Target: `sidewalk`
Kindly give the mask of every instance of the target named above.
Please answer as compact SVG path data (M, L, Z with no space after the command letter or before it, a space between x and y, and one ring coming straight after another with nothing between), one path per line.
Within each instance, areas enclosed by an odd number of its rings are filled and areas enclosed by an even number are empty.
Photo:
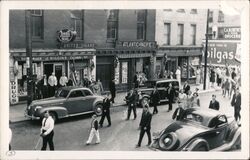
M10 123L20 122L28 120L24 115L24 112L27 106L26 102L18 104L14 105L11 105L9 109L9 117ZM125 92L121 92L116 94L115 102L113 106L113 107L117 107L125 105L124 97L125 97L127 93ZM190 85L192 93L194 90L195 92L195 88L199 88L198 94L202 94L215 91L218 90L220 90L220 88L209 88L205 90L203 90L203 85L197 85L194 84Z

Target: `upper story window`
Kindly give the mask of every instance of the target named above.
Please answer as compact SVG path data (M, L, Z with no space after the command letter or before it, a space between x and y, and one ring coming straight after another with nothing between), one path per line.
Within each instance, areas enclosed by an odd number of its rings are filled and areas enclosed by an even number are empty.
M219 40L220 38L224 38L224 28L222 27L218 27L218 36Z
M43 23L43 11L41 10L31 10L31 27L32 39L39 40L39 39L43 39L43 29L44 31L43 26L44 28Z
M84 11L82 10L72 10L71 12L71 16L72 22L71 26L76 32L76 39L82 40L83 38L83 19L84 15L83 17Z
M177 12L184 13L185 13L185 9L177 9Z
M110 10L109 12L107 24L107 39L111 39L115 40L118 39L118 17L119 11L117 10Z
M211 39L212 39L212 27L209 27L208 30L208 38Z
M165 34L164 34L166 42L166 45L170 45L170 44L171 38L170 40L171 36L170 38L171 30L171 24L169 23L164 23L164 30Z
M177 37L177 44L179 45L183 45L183 40L184 34L183 36L184 30L184 24L178 24L178 28Z
M191 24L191 43L192 45L196 45L196 24Z
M141 40L145 40L146 38L146 23L147 11L145 10L138 10L137 13L137 39Z
M209 11L209 16L208 14L209 22L213 22L213 11Z
M218 18L218 22L224 22L224 13L221 11L219 11Z
M170 12L174 10L170 9L163 9L163 11L165 11Z
M191 9L190 13L193 14L197 14L197 9Z

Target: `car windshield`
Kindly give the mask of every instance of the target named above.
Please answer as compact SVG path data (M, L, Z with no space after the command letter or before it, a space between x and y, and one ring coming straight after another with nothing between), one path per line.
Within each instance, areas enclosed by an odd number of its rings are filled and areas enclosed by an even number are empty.
M192 113L187 113L184 117L183 119L191 121L197 123L201 125L205 125L203 123L203 117L200 115Z
M154 87L156 83L156 81L146 81L144 84L145 87L150 88L154 88Z
M58 90L55 95L55 97L61 97L66 98L69 92L69 90Z

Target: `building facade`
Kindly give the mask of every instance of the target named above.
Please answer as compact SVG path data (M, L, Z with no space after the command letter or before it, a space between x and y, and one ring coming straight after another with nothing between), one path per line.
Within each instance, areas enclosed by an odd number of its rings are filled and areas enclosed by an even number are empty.
M200 66L202 57L202 41L205 37L206 25L206 10L198 9L166 9L162 10L156 10L156 40L158 44L156 71L157 74L164 74L164 69L168 73L172 72L174 74L179 65L181 69L181 77L182 81L187 80L194 80L196 76L195 77L195 72L196 68Z
M153 77L154 65L153 65L156 53L155 30L155 10L31 10L31 22L33 73L36 80L41 79L43 75L47 75L47 78L54 72L58 80L64 72L68 78L72 78L72 74L78 86L80 85L83 78L86 77L92 80L100 79L106 91L109 87L109 83L112 79L116 80L117 90L126 90L133 87L133 77L136 72L144 72L148 78ZM24 99L27 95L27 70L26 45L25 40L26 36L25 31L25 10L11 10L9 15L10 59L10 87L11 91L10 100L13 104Z

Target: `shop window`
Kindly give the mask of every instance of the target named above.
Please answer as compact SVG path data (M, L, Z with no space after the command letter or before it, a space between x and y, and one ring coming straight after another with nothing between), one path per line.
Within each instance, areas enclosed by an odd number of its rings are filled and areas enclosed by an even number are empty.
M116 40L118 37L118 12L119 14L118 10L110 10L109 12L107 24L107 38L110 39Z
M43 39L43 11L41 10L31 10L31 29L32 39L36 40Z
M224 22L224 13L221 11L219 11L218 18L218 22Z
M169 23L165 23L164 26L165 35L164 33L165 36L166 42L166 45L170 45L170 38L171 28L171 24Z
M196 45L196 24L191 24L191 43L192 45Z
M187 72L188 64L187 66L188 60L187 62L188 58L186 57L180 57L178 61L178 66L182 67L181 68L181 78L187 78Z
M128 83L128 62L122 62L122 64L121 68L122 66L121 71L121 76L122 80L121 83Z
M137 13L137 39L141 40L145 40L146 36L146 20L147 14L146 10L138 10Z
M177 39L177 44L179 45L183 45L183 38L184 34L183 36L184 30L184 25L182 24L178 24L178 28Z
M193 14L197 14L197 9L191 9L190 13Z
M209 11L209 13L208 18L209 22L213 22L213 11Z
M83 39L83 19L84 15L83 17L84 11L82 10L72 10L71 13L72 22L72 26L70 27L72 27L75 32L76 30L77 35L76 33L76 39Z
M224 28L222 27L218 27L218 38L224 38Z
M177 9L177 12L181 13L185 13L185 9Z

